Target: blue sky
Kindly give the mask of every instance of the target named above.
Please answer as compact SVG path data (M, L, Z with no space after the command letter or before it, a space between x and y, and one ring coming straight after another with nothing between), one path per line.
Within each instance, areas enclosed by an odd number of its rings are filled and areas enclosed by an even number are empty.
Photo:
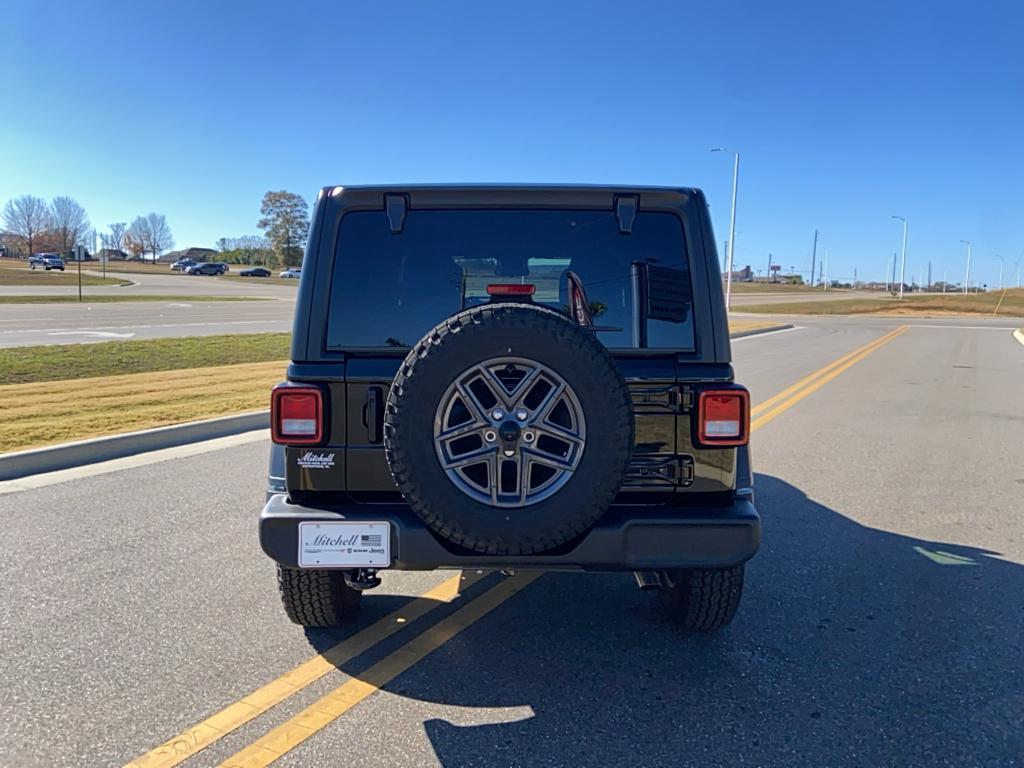
M886 261L901 244L897 213L910 218L907 281L931 260L935 279L963 280L965 238L974 241L973 275L994 286L1001 253L1011 273L1024 248L1024 43L1024 4L1017 2L710 3L402 2L373 3L51 2L7 3L0 14L0 205L11 196L71 194L83 204L97 227L153 210L166 214L179 246L212 244L218 237L255 234L260 197L268 189L289 189L312 201L318 187L333 183L500 181L646 183L700 186L709 194L719 244L727 237L732 158L707 151L722 144L742 152L735 262L764 270L771 252L777 263L809 271L814 228L820 229L819 256L831 248L830 277L881 279Z

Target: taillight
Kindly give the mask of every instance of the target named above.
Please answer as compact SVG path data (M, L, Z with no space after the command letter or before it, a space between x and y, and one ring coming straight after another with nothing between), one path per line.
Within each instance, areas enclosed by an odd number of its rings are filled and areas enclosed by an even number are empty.
M697 435L699 443L709 446L738 446L746 444L749 438L749 393L744 388L720 390L705 390L700 393L698 401L698 414Z
M323 404L322 393L318 388L281 385L272 390L271 407L271 429L273 442L288 445L311 444L322 442L323 437Z
M486 289L489 296L531 296L535 293L536 287L532 284L488 284Z

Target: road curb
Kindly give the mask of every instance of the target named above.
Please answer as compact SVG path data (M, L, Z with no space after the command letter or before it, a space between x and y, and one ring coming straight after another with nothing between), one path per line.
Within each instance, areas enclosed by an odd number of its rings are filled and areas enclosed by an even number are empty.
M761 328L751 329L730 334L730 339L736 339L784 330L788 330L794 328L794 324L779 324Z
M1022 344L1024 344L1024 328L1015 330L1012 336Z
M264 410L102 437L0 455L0 481L17 479L26 476L65 469L237 434L269 427L269 411Z

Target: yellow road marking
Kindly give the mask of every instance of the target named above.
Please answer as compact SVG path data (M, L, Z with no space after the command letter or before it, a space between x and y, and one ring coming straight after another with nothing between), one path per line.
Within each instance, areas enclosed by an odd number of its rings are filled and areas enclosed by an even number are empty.
M751 432L763 426L800 401L819 389L864 358L905 331L908 326L902 326L873 343L866 346L857 351L851 356L841 358L838 365L826 366L826 375L820 375L803 388L787 399L779 403L753 420L751 424Z
M542 574L538 572L520 574L505 580L451 615L431 627L359 675L340 686L295 716L240 751L221 764L221 768L250 768L269 765L337 719L502 603L524 588Z
M126 768L167 768L178 764L336 669L340 665L356 657L375 645L436 608L454 600L461 591L483 578L483 574L472 572L464 577L457 575L437 586L385 617L227 707L127 764Z
M755 417L761 412L780 402L818 378L825 375L855 357L867 351L872 351L904 331L907 326L900 326L887 334L847 354L817 370L763 402L753 407L750 416Z
M358 679L353 678L245 748L222 764L222 768L268 765L334 721L540 576L535 573L521 575L504 581L439 623L420 634L360 675ZM459 593L461 579L457 575L402 608L254 692L128 764L126 768L165 768L178 764L324 676L346 661L354 658L440 605L454 600ZM758 429L906 330L907 326L900 327L828 364L753 408L751 431ZM481 577L474 575L467 577L467 586Z

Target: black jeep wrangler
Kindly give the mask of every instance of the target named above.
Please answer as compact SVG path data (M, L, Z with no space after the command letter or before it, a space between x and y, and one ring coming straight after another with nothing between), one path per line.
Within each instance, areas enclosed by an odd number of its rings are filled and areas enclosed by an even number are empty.
M697 189L567 186L425 186L417 187L327 187L318 196L299 288L288 380L272 391L270 487L260 522L260 545L278 565L281 596L290 619L304 626L334 626L357 608L362 591L380 584L379 570L448 568L633 571L641 588L658 589L667 610L690 630L712 630L730 623L740 602L745 562L757 552L760 536L748 450L749 395L733 381L728 326L714 237L704 195Z

